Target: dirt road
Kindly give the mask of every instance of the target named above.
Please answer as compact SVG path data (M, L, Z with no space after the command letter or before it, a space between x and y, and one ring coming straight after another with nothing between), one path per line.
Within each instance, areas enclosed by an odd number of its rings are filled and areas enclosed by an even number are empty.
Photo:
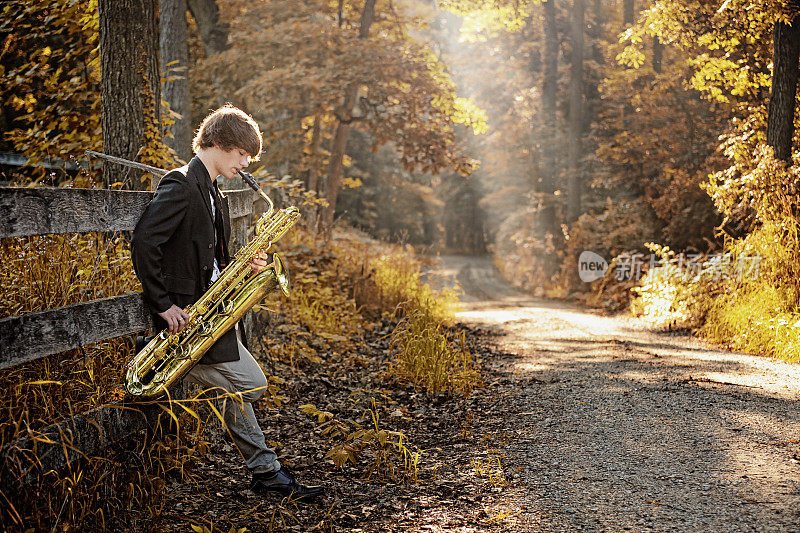
M504 435L501 462L509 484L505 489L503 519L507 529L517 531L800 531L800 366L765 358L713 349L693 338L655 331L629 317L606 317L566 304L529 298L507 287L487 258L442 257L438 275L460 283L464 291L460 321L496 330L499 348L511 355L487 361L498 373L502 393L491 413Z

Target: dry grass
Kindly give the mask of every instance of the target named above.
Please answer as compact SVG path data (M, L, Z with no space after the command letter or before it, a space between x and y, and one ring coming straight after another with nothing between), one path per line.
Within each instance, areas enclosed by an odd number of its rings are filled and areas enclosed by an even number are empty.
M480 385L480 376L471 354L467 348L463 333L456 335L445 330L442 324L430 313L425 310L419 310L409 315L400 322L392 334L392 341L398 354L389 372L402 380L410 382L425 389L429 394L452 393L468 396L472 390Z

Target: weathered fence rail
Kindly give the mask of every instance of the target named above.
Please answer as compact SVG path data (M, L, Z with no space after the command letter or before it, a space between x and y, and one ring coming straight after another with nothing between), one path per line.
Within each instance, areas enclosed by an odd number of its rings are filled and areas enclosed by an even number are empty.
M155 405L129 407L121 404L114 404L100 407L84 413L72 415L69 419L48 426L19 439L3 447L3 474L8 474L14 483L21 486L28 485L40 475L59 468L81 457L96 455L108 446L148 427L148 419L159 410Z
M50 355L63 352L108 339L130 334L149 328L152 324L141 294L137 293L86 302L0 320L0 369L14 366Z
M141 292L92 301L8 318L0 320L0 370L105 340L140 332L153 326ZM132 230L153 195L149 192L107 190L0 187L0 238L87 232L123 232ZM113 404L76 415L30 434L4 446L0 455L4 471L25 484L37 474L56 469L81 456L95 454L108 445L146 427L146 417L142 411L122 404ZM253 211L254 193L248 189L224 191L228 211L231 215L233 251L245 244Z

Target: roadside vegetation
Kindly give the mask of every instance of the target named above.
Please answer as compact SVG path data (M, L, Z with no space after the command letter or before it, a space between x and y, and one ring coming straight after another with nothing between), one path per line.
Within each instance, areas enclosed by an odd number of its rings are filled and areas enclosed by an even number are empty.
M657 241L674 249L651 244L648 249L660 260L631 292L633 311L661 326L691 328L719 346L800 362L800 269L799 221L796 207L797 151L792 141L793 124L788 125L789 136L776 136L782 110L777 104L780 88L772 89L773 81L783 75L780 65L773 65L773 49L784 37L779 32L796 14L793 9L770 4L745 16L736 15L728 25L730 2L717 6L715 2L702 8L717 15L704 21L699 11L686 19L689 11L672 1L656 2L626 34L626 48L619 56L626 64L650 54L636 37L651 36L690 60L693 67L684 73L686 82L713 112L705 123L720 135L715 152L705 155L707 172L698 183L721 216L712 241L689 252L694 254L692 267L679 260L680 242L665 234ZM684 228L692 229L688 219L680 217ZM793 95L787 109L792 113L795 104ZM760 96L772 92L772 103ZM728 72L740 72L732 78Z

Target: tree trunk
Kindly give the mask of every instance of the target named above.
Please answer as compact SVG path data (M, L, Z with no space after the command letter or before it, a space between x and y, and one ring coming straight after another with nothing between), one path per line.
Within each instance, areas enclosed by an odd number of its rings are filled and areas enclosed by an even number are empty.
M773 31L773 70L771 92L768 111L767 130L767 144L771 146L777 159L787 162L791 161L791 153L794 130L794 118L796 102L796 94L798 78L798 62L800 54L800 17L794 16L791 26L781 22L776 22Z
M207 54L209 55L221 52L228 48L227 44L229 31L227 24L221 23L219 19L219 11L216 0L187 0L189 9L196 23Z
M556 21L556 15L555 0L548 0L543 4L544 12L544 33L545 39L544 62L544 73L542 89L542 106L545 128L543 145L544 151L541 190L546 196L541 216L545 232L554 233L556 228L555 199L553 195L555 188L557 136L556 122L557 118L558 53L559 45Z
M627 29L633 24L635 15L634 10L634 0L624 0L623 5L623 30ZM633 113L633 108L628 98L622 106L622 118L623 128L629 131L630 118ZM624 67L627 69L630 67Z
M156 126L150 131L160 131L160 79L158 41L157 10L157 0L100 0L99 4L101 72L101 94L103 149L106 154L136 161L143 146L146 128ZM121 182L127 187L137 190L147 190L152 184L137 170L110 163L104 163L104 183L107 188L113 183Z
M321 117L318 112L314 117L309 158L309 167L306 174L305 185L308 192L319 193L320 188L320 171L319 166L322 160L320 154L322 137L321 126ZM307 227L312 228L316 231L319 223L319 215L320 209L318 205L310 205L305 210L304 217L307 222Z
M319 164L319 155L321 143L321 118L319 114L316 114L313 121L309 161L310 163L308 177L306 185L307 190L311 192L316 192L318 187L319 175L319 170L317 165Z
M653 68L655 73L658 74L662 73L663 53L664 47L657 35L655 36L653 38Z
M584 31L589 39L591 52L590 57L592 63L596 65L602 65L604 60L602 45L603 39L603 24L604 16L602 0L592 0L591 14L585 24ZM587 126L595 122L601 103L600 87L602 80L596 70L585 77L583 88L584 92L583 97L584 102L583 107L582 125L583 125L582 135L587 134Z
M623 5L623 26L626 28L633 24L635 15L634 8L634 0L624 0Z
M347 87L344 102L337 114L338 118L336 130L332 145L326 187L326 199L328 204L323 213L322 226L324 231L327 235L332 229L337 199L343 175L343 161L346 149L352 117L352 113L355 107L358 95L358 83L352 83ZM374 17L375 0L366 0L360 23L359 38L365 40L368 36L369 29Z
M172 148L182 160L187 161L191 158L192 125L191 120L191 101L188 74L188 27L186 15L187 8L186 0L160 0L159 14L160 36L160 54L162 67L165 71L165 79L163 87L164 99L169 103L171 110L180 115L169 129L172 136L165 139L166 144Z
M567 197L567 219L570 224L579 217L581 207L582 179L580 172L581 142L583 110L583 72L584 22L585 4L584 0L574 0L571 25L572 41L571 75L570 82L569 129L568 163L569 171Z

